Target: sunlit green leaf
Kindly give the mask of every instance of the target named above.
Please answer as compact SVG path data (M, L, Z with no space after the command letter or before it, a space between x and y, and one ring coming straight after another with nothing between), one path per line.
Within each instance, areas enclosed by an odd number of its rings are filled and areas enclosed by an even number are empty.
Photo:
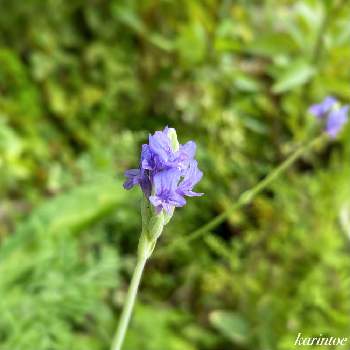
M214 327L226 337L230 339L233 343L242 344L246 344L249 339L250 331L249 326L245 319L240 314L228 311L215 311L210 314L210 321Z
M299 86L303 85L309 81L315 73L316 71L312 64L304 61L297 61L289 64L280 74L272 88L274 93L280 93L288 91Z

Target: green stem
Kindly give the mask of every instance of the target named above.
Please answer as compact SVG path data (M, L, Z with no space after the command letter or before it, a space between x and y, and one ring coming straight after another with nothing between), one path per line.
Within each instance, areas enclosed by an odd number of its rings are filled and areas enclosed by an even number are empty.
M138 254L137 264L136 265L126 298L116 334L113 343L111 350L121 350L122 346L128 326L131 316L140 283L143 272L147 259L147 254Z
M283 162L273 170L261 181L252 188L242 193L234 204L229 207L222 213L204 225L187 236L183 236L172 242L169 246L159 250L155 255L157 257L166 255L178 246L186 244L202 236L216 227L226 220L234 211L250 203L255 196L266 188L299 158L308 151L320 143L325 137L324 133L322 135L314 139L310 142L301 146Z
M141 233L138 245L137 256L137 263L132 278L119 322L117 330L112 345L111 350L121 350L125 336L130 320L144 268L147 261L151 256L156 244L158 238L162 233L164 226L164 213L162 212L158 214L151 210L149 202L147 198L143 196L141 204L142 232Z

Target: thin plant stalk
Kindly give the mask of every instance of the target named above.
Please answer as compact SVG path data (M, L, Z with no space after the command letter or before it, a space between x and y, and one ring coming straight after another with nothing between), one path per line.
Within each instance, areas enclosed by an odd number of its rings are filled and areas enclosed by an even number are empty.
M137 262L132 278L127 294L127 297L125 301L119 323L115 337L112 346L111 350L121 350L124 340L128 326L134 306L138 291L139 286L147 259L146 254L140 254L138 257Z
M265 189L277 178L281 175L297 160L303 155L321 143L325 139L326 139L328 135L322 134L311 141L301 146L297 149L284 161L273 170L263 179L253 187L243 192L239 197L236 202L229 206L226 210L216 217L191 233L174 240L170 245L159 250L155 255L156 257L165 256L179 246L187 244L201 237L215 228L225 221L232 213L250 203L254 197Z

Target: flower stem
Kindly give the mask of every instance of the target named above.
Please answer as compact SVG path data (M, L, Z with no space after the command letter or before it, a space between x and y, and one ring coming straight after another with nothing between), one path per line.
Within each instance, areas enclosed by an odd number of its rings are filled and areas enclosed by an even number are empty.
M140 283L143 272L147 259L147 254L138 254L137 264L136 265L128 291L126 300L124 304L121 316L116 334L113 343L111 350L121 350L122 346L128 326L131 316Z
M304 154L320 143L327 137L324 133L311 141L301 146L284 161L269 173L265 178L250 189L247 190L241 194L236 202L230 206L222 213L207 223L190 234L179 238L175 240L168 246L158 251L155 255L156 257L163 256L170 252L175 248L181 245L187 244L192 241L202 236L216 227L226 220L234 211L250 203L255 196L266 188L287 169L298 159Z

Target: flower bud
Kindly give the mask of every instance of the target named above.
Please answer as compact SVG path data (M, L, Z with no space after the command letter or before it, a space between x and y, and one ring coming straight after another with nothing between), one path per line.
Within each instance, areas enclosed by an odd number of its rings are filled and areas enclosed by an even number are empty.
M153 214L150 218L147 229L147 234L149 238L149 239L153 241L158 239L161 234L163 230L164 224L164 211L159 212L161 213L153 213Z
M174 152L177 152L179 149L179 142L178 142L176 130L173 128L168 128L167 133L167 135L171 141L171 145Z

